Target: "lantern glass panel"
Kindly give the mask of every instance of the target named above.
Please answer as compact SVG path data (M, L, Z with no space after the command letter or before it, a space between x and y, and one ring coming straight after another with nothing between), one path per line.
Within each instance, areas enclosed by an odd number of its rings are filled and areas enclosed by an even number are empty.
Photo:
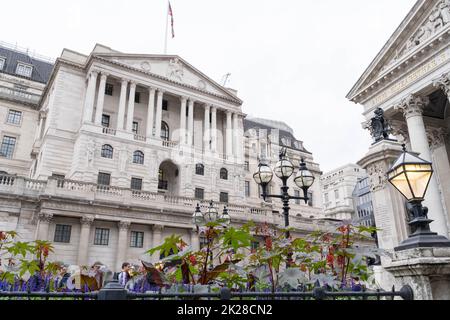
M280 178L288 178L292 175L294 171L294 167L291 161L290 161L286 159L281 159L276 165L274 171L276 176Z

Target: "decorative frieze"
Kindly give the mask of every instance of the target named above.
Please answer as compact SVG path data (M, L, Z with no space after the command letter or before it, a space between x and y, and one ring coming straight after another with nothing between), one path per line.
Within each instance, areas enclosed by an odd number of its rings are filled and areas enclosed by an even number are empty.
M390 126L391 132L397 139L400 143L409 144L410 140L407 126L405 122L403 121L394 120L390 120Z
M94 217L90 216L83 216L80 220L80 224L83 226L89 226L89 227L93 224L94 220Z
M127 231L130 227L131 223L131 221L120 221L118 224L119 230L123 231Z
M38 215L38 220L41 222L48 223L52 220L53 216L53 214L48 212L39 212Z
M385 188L387 181L387 177L386 173L388 169L385 162L377 162L371 164L366 168L368 176L369 176L369 184L371 187L372 192L374 192L382 189Z

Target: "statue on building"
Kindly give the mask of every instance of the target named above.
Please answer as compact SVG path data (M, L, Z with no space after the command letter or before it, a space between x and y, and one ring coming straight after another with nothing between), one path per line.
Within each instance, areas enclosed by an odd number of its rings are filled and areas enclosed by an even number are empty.
M93 166L94 159L95 153L95 147L93 142L92 141L88 143L86 147L87 163L87 167L90 168L94 167Z
M374 143L376 143L382 140L389 140L389 136L391 132L391 129L387 120L384 116L384 112L382 108L378 108L374 111L375 115L367 124L369 125L365 128L369 129L371 134L375 141Z
M183 66L181 62L180 62L178 58L174 58L169 61L168 72L167 74L168 78L175 78L179 80L180 81L182 81L184 75Z

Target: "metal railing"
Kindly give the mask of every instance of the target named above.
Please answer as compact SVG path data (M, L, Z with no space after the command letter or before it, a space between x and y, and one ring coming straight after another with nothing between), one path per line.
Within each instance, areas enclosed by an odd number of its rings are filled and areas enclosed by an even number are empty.
M397 292L394 286L391 291L374 290L368 291L363 289L360 291L330 291L326 288L317 285L312 291L273 292L253 292L249 291L243 292L237 292L225 287L215 292L211 292L210 287L207 293L183 292L175 292L165 293L160 291L156 292L138 293L128 291L116 281L111 281L103 288L98 291L84 293L80 292L10 292L0 291L0 299L28 298L59 299L77 299L118 300L133 300L138 299L161 300L171 299L178 300L191 300L196 299L219 300L326 300L382 300L400 298L404 300L414 300L414 294L412 289L409 285L405 285Z

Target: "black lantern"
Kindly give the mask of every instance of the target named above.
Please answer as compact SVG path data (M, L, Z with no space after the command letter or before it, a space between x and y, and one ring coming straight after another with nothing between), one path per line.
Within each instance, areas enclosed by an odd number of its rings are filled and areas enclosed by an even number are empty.
M394 249L397 251L422 247L450 247L450 241L445 237L431 231L429 226L432 221L428 217L428 208L422 206L427 189L433 173L432 163L416 156L406 151L405 145L403 145L403 152L391 168L387 173L388 181L407 199L410 204L409 209L412 219L409 223L415 231L404 241L399 246Z

